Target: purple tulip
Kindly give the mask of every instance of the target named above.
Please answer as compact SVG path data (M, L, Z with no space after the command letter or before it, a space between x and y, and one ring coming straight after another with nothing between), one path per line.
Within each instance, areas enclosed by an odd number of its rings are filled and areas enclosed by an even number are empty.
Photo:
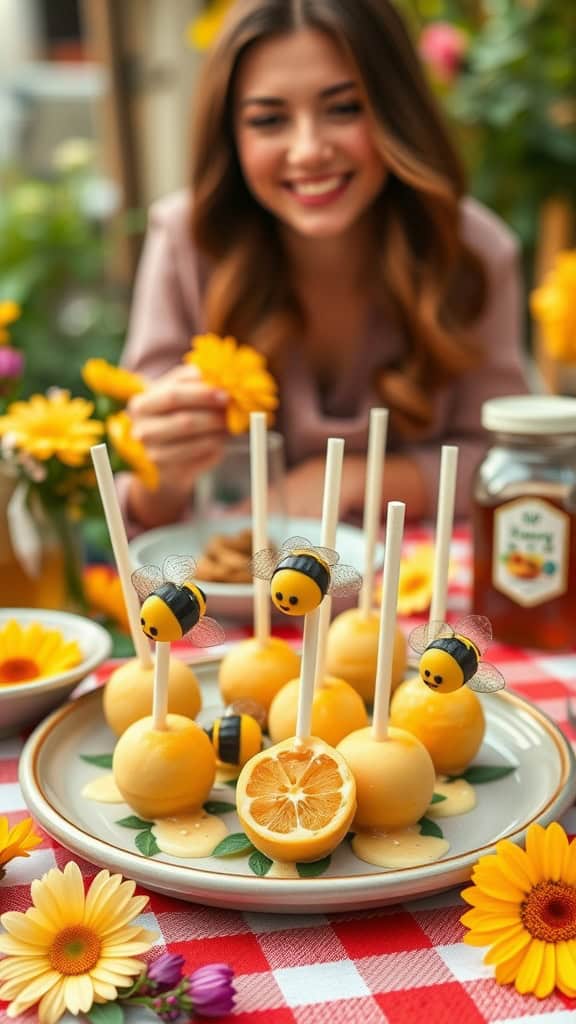
M24 358L21 352L9 346L0 346L0 379L14 379L20 377L22 373L24 364Z
M165 952L147 968L147 979L155 983L159 991L166 991L173 988L178 985L182 978L184 961L184 957L178 954L174 954L169 952Z
M210 964L199 968L192 973L188 979L188 992L193 1004L193 1009L196 1014L208 1017L219 1017L231 1012L234 1004L235 992L232 980L233 976L233 969L228 964Z

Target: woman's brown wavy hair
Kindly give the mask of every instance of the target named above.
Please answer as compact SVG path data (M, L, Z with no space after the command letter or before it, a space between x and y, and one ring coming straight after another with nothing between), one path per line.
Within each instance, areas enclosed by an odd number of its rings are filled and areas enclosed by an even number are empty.
M459 201L467 189L464 172L426 81L403 20L390 0L237 0L211 53L206 60L196 98L192 183L194 198L192 225L193 239L211 266L206 296L206 328L217 333L231 334L265 351L277 367L290 341L301 333L305 320L290 285L290 275L274 218L254 199L243 179L234 138L234 90L239 65L248 48L264 39L309 27L329 33L350 55L358 70L375 124L376 143L389 172L373 214L380 224L381 249L373 255L381 283L382 304L405 332L410 344L404 365L378 373L377 383L383 401L389 406L397 427L406 436L419 436L432 419L431 389L475 364L479 357L467 339L467 329L481 311L485 300L486 280L483 265L461 239Z

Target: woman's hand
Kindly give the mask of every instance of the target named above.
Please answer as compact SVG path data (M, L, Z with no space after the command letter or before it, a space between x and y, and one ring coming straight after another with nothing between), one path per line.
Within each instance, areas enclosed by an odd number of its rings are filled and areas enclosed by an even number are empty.
M159 472L159 486L155 496L141 490L135 479L130 492L131 512L146 525L156 522L165 522L177 519L191 494L199 476L218 462L222 456L227 436L225 414L228 397L226 393L213 388L202 382L195 367L181 364L150 385L146 391L133 398L127 407L133 426L133 433L143 444Z

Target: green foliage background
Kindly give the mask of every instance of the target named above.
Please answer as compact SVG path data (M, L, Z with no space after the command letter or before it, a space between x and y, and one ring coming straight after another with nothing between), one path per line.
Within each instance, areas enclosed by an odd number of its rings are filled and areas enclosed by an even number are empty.
M530 262L538 231L538 212L544 199L561 195L575 208L576 204L576 4L571 0L397 0L413 26L416 38L426 24L445 20L465 30L471 42L464 66L450 87L437 85L438 94L452 122L471 174L471 188L476 196L503 216L519 234Z

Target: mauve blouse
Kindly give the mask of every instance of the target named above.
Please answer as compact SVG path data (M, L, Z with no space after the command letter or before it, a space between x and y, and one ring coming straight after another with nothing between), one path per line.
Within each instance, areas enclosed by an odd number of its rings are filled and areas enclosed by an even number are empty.
M405 454L419 463L429 485L431 515L436 501L441 443L457 444L460 448L456 514L468 514L472 475L488 442L479 422L482 403L490 397L526 392L521 341L522 308L517 240L495 214L469 197L461 205L461 236L479 253L488 270L489 290L486 308L474 326L474 334L485 355L482 366L462 375L434 395L434 418L425 436L417 443L409 443L389 430L387 452ZM189 230L191 197L187 192L178 192L156 202L150 209L148 229L135 285L129 332L122 364L149 378L156 378L177 364L190 346L191 337L206 330L203 312L203 276ZM381 404L373 384L374 370L401 362L407 343L399 329L375 316L355 347L352 367L326 392L321 393L297 345L293 347L279 381L281 408L276 426L284 435L288 466L314 456L324 456L328 436L343 437L347 453L366 453L369 409Z

